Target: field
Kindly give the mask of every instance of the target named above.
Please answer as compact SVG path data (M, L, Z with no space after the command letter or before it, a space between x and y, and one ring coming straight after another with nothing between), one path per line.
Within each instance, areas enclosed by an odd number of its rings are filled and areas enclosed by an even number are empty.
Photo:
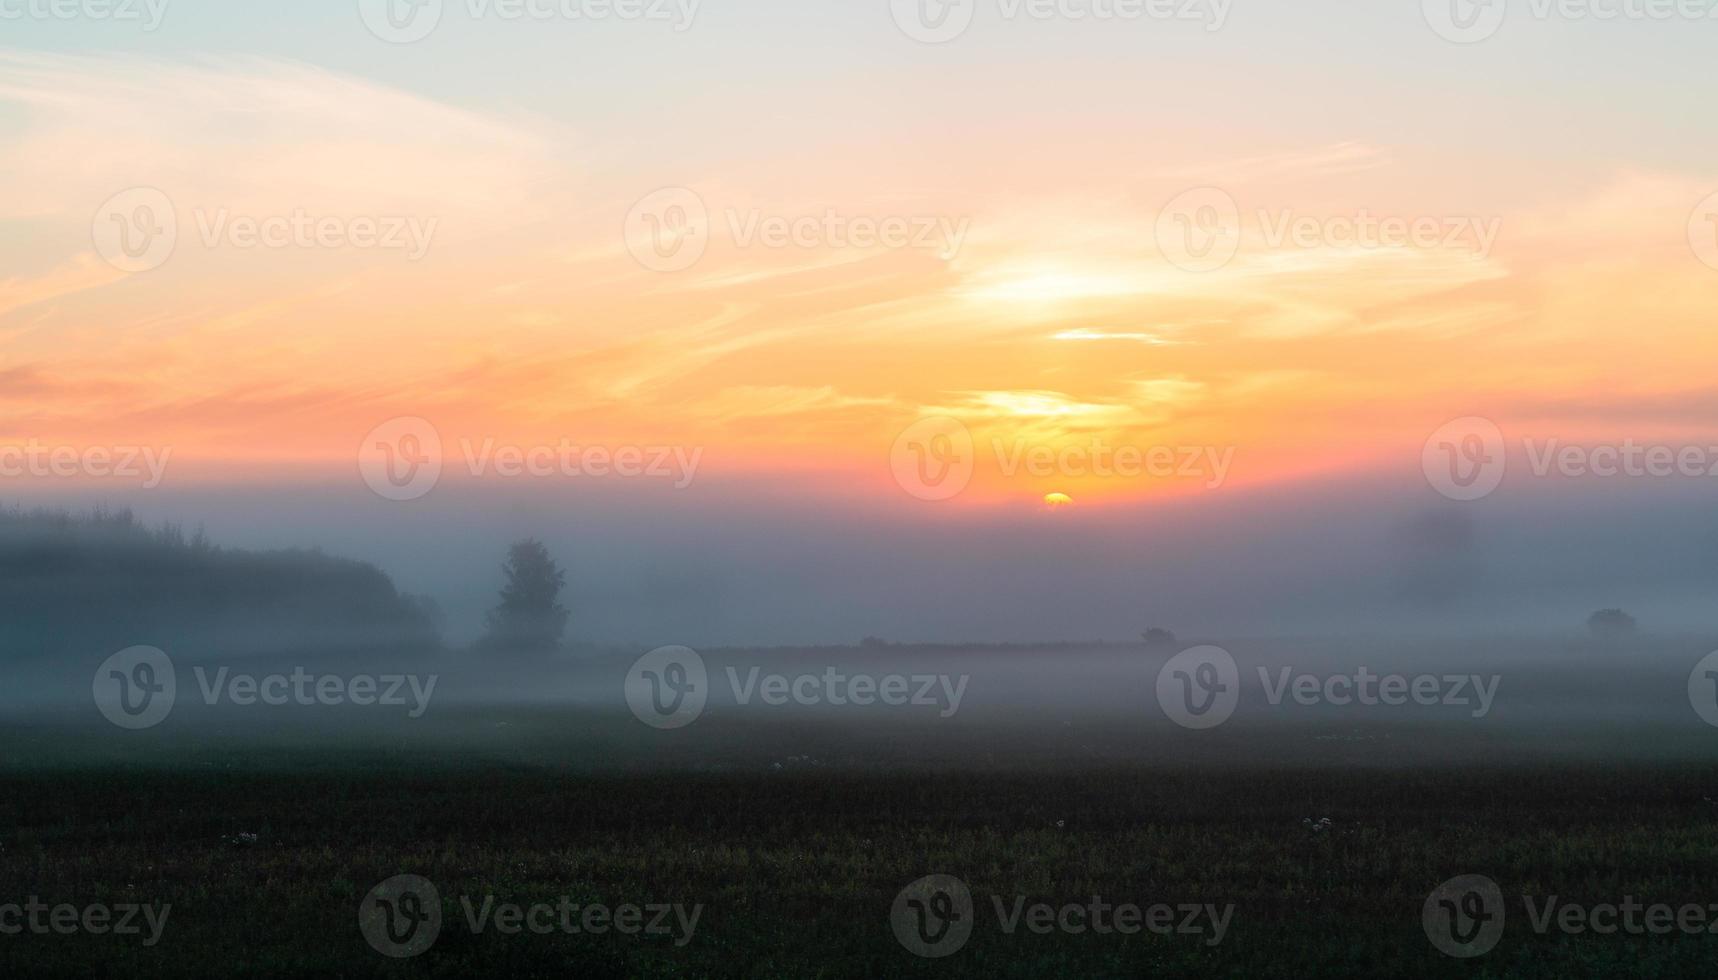
M1380 727L1342 739L1304 738L1301 758L1250 766L1245 749L1272 740L1250 731L1223 734L1202 760L1169 741L1156 759L1118 765L1103 751L1072 765L1072 747L1140 745L1138 731L1096 725L1071 731L1044 761L954 768L912 745L925 732L845 733L828 728L717 726L698 735L696 764L684 757L690 743L641 738L630 718L569 723L516 710L456 712L442 723L436 752L404 725L353 749L348 732L234 743L202 730L117 742L99 731L11 729L0 784L0 902L171 904L158 944L135 937L28 934L0 937L0 971L29 976L406 975L871 977L886 976L1710 976L1715 937L1536 934L1520 898L1707 905L1718 870L1718 765L1685 761L1647 764L1515 759L1478 741L1444 748L1497 763L1392 760L1428 734ZM691 935L472 934L460 897L482 902L703 906ZM991 897L1029 902L1234 906L1220 944L1203 935L1003 932ZM1508 928L1494 951L1464 963L1434 950L1421 925L1422 904L1438 883L1468 872L1492 877L1508 897ZM360 934L357 909L372 885L404 872L424 876L438 888L444 921L434 945L415 959L384 958ZM907 883L937 872L968 884L977 909L970 941L948 958L919 959L891 931L891 905ZM573 764L592 748L612 756L630 743L629 771ZM811 745L818 755L770 759L755 748L769 742ZM1006 756L1027 744L975 730L966 735ZM476 735L515 727L506 756ZM561 764L544 754L550 741L568 750Z
M1618 653L1543 643L1423 649L1231 642L1243 666L1241 707L1226 725L1201 732L1171 723L1151 692L1160 661L1131 648L711 651L708 710L686 729L658 730L636 719L619 697L632 656L473 672L445 662L429 709L205 703L187 675L171 717L148 730L121 731L74 695L84 664L0 719L0 931L12 906L170 906L158 938L33 930L0 935L0 972L36 976L408 975L866 977L1710 976L1718 941L1703 930L1718 885L1718 736L1691 709L1688 676L1711 645L1696 637ZM719 694L728 667L814 675L830 665L857 672L932 670L966 678L959 712L924 706L762 705ZM1258 664L1332 675L1368 667L1497 675L1494 703L1386 706L1271 704ZM1434 888L1461 875L1484 875L1498 887L1503 933L1493 949L1464 961L1434 948L1423 915ZM1694 927L1603 933L1605 905L1633 902L1699 912ZM932 910L972 929L931 959L908 949ZM439 929L402 928L379 945L359 911L440 912ZM931 875L952 876L970 893L971 907L899 904L930 900L907 886ZM405 874L434 887L421 909L377 887ZM1124 905L1159 930L1120 931ZM430 939L407 959L388 943Z

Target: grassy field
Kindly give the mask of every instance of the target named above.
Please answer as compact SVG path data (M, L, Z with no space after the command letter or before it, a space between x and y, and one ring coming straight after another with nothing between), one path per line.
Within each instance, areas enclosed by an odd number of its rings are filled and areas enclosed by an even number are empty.
M1718 897L1718 742L1691 707L1687 678L1703 647L1692 642L1642 656L1468 655L1483 671L1504 663L1495 710L1270 706L1249 686L1242 711L1216 730L1187 731L1164 717L1149 686L1157 668L1126 649L1022 655L932 651L871 655L870 668L971 671L971 687L958 715L920 709L763 708L716 700L690 728L655 731L616 703L628 659L535 671L528 686L491 673L443 678L447 697L418 719L399 709L210 706L188 696L160 726L127 732L107 723L90 703L43 704L0 717L0 976L359 976L1136 977L1711 977L1718 939L1696 929L1653 935L1535 928L1528 906L1637 902L1706 910ZM1485 875L1501 891L1502 939L1483 956L1458 961L1435 949L1421 918L1431 892L1458 875ZM971 936L942 959L919 958L898 938L897 899L929 874L956 877L972 895ZM132 936L6 932L7 905L171 905L157 944ZM360 908L404 899L371 890L401 874L427 879L442 922L420 956L385 957L360 928ZM1087 923L1060 910L1094 904L1172 907L1198 934L1004 928L1015 909L1044 903L1069 926ZM500 931L508 905L546 905L551 927L562 904L685 924L644 934ZM482 703L484 679L509 699ZM1180 906L1210 911L1189 921Z
M525 767L429 767L382 753L317 767L278 757L259 771L193 771L102 767L0 774L0 901L171 903L170 920L153 948L134 937L29 934L0 937L0 973L22 976L320 975L721 976L1529 976L1710 976L1718 937L1538 936L1526 921L1520 895L1587 901L1711 902L1718 885L1718 767L1531 766L1473 770L1093 768L1071 773L660 772L598 775ZM1233 921L1219 946L1190 935L1003 934L992 911L991 895L1035 901L1233 904ZM689 943L662 936L470 933L458 896L520 902L681 903L705 907ZM1438 883L1464 872L1489 875L1509 897L1509 925L1498 948L1475 960L1455 961L1432 949L1421 926L1421 904ZM435 945L416 959L390 960L367 946L356 925L359 902L373 885L402 871L424 876L439 888L445 921ZM905 884L932 873L952 874L969 884L979 910L970 942L947 959L918 959L895 940L888 914ZM1330 831L1308 831L1306 818L1331 818Z

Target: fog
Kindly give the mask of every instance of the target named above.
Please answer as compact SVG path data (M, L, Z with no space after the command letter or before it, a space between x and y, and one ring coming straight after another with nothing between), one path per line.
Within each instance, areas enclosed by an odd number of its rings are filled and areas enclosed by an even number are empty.
M2 539L8 696L0 723L26 739L8 753L13 766L45 759L212 766L224 751L254 756L355 747L394 759L459 758L566 767L1072 766L1191 758L1215 765L1469 763L1569 757L1628 760L1700 757L1710 743L1699 663L1718 646L1718 515L1686 485L1557 483L1468 504L1448 502L1412 479L1330 480L1117 507L935 507L908 500L846 499L711 480L690 490L449 484L411 505L386 502L341 482L305 486L168 488L156 494L60 493L56 507L135 506L130 524L11 513ZM567 633L554 648L507 654L484 644L484 614L496 605L509 545L534 536L566 573ZM138 682L173 674L178 686L170 717L118 741L91 700L92 685L137 669L104 661L135 646L170 658ZM635 700L646 681L658 696L700 689L699 714L684 730L664 729ZM1236 700L1215 733L1178 722L1165 690L1189 699L1233 689ZM643 655L669 645L691 648L703 673L673 674ZM1591 613L1624 608L1639 627L1603 637L1587 629ZM1210 645L1234 660L1228 675L1173 660Z
M351 479L296 486L166 487L147 493L99 488L54 496L62 506L131 505L142 519L204 528L218 543L245 548L313 547L375 564L403 591L432 597L446 614L445 635L454 644L475 638L499 584L498 567L509 542L528 535L542 539L567 572L572 639L601 644L771 645L852 643L867 635L908 642L1127 640L1154 624L1190 634L1451 636L1577 630L1593 609L1623 606L1654 630L1695 633L1718 626L1718 520L1706 488L1689 481L1530 481L1474 503L1447 502L1416 474L1326 480L1116 506L1079 506L1051 515L1030 504L996 508L925 504L905 498L836 499L778 485L703 480L683 492L657 486L445 484L424 500L403 504L379 500Z

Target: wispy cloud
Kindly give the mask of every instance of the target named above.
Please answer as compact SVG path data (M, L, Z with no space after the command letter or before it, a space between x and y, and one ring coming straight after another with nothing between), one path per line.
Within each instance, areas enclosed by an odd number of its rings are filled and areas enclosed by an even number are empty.
M417 212L479 216L490 211L515 219L548 187L552 161L565 149L540 135L551 129L538 120L511 119L458 108L355 77L296 62L265 58L213 58L192 62L169 62L134 56L67 56L0 51L0 105L12 105L22 116L22 127L0 145L0 167L9 177L0 187L0 217L90 215L107 196L134 186L156 186L180 204L279 214L298 208L334 209L340 213Z
M1307 149L1295 149L1236 159L1219 160L1180 166L1158 171L1155 176L1166 179L1193 180L1215 184L1251 183L1272 180L1288 180L1347 175L1379 168L1390 164L1389 154L1383 148L1359 142L1342 142L1337 144Z
M1116 341L1142 343L1153 346L1165 346L1180 343L1165 338L1155 333L1107 331L1087 328L1077 328L1058 332L1051 335L1051 340L1069 342L1091 342Z

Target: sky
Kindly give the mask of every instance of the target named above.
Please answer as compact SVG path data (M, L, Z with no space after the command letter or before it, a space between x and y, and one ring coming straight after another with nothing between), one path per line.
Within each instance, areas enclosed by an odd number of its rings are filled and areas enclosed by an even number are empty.
M314 544L377 561L405 587L439 595L471 629L507 536L536 533L558 544L582 594L588 636L676 642L816 642L872 633L934 639L1127 636L1148 615L1202 629L1282 630L1559 623L1615 595L1682 627L1707 625L1717 539L1706 472L1656 477L1533 472L1545 444L1718 450L1711 367L1718 352L1718 133L1708 126L1714 5L1615 0L1563 4L1038 2L504 2L384 3L145 0L0 0L0 496L28 502L123 504L248 545ZM1434 452L1463 453L1475 432L1509 456L1510 472L1478 499L1439 480ZM167 460L156 480L103 473L90 448ZM78 452L77 472L8 462L7 448Z

